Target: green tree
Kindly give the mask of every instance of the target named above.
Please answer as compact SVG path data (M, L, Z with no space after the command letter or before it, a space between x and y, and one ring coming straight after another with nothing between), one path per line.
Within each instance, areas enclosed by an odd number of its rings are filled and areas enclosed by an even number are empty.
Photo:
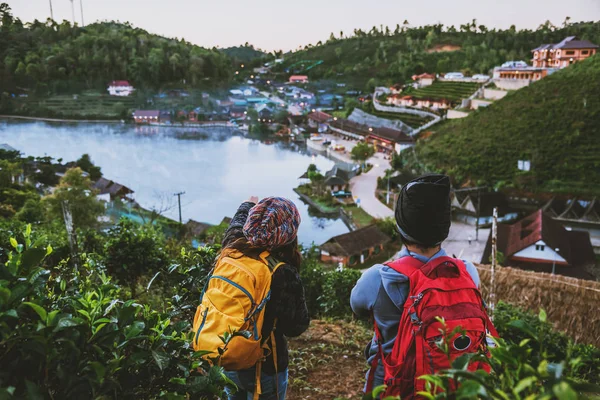
M101 168L94 165L90 158L89 154L83 154L80 159L76 160L76 165L84 171L88 173L92 181L95 181L102 177Z
M89 177L84 176L83 171L78 167L68 170L60 180L59 184L51 195L45 197L43 201L46 205L48 210L48 214L51 218L61 220L63 219L63 204L67 203L73 218L73 223L76 228L96 227L98 217L104 213L104 206L96 197L94 192L91 187L91 182Z
M375 151L374 147L365 142L360 142L355 145L351 151L351 158L362 163L364 169L364 162L368 159L374 155Z
M27 199L22 208L16 213L15 217L19 220L28 223L35 224L43 221L45 216L44 212L44 208L40 199Z
M131 221L122 218L117 225L109 231L105 249L106 259L106 266L111 275L116 277L120 282L130 287L132 297L136 296L136 287L140 278L157 272L167 263L162 248L162 236L150 225L137 226Z

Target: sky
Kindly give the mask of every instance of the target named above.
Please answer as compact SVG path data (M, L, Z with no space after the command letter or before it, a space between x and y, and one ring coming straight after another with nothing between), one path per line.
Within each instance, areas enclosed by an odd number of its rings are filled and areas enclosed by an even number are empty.
M227 47L249 43L264 50L293 50L305 45L328 39L331 32L349 34L355 29L369 30L374 26L386 25L392 28L406 20L413 26L441 23L458 26L475 18L478 24L484 24L490 28L507 28L514 24L519 29L534 29L547 20L557 25L561 25L567 15L573 21L600 21L600 0L430 0L426 1L404 0L312 0L295 1L287 0L118 0L74 0L76 22L81 23L80 1L83 1L85 23L107 20L127 21L152 33L179 38L204 47ZM1 0L9 4L15 16L27 23L35 19L44 20L50 16L50 1L52 1L55 20L72 19L71 0Z

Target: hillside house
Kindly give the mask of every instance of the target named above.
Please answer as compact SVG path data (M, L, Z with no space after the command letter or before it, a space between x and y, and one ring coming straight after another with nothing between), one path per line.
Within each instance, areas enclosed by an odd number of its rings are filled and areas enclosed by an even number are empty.
M540 209L522 220L511 225L502 224L498 225L497 250L502 253L504 260L504 265L541 272L555 273L584 279L592 279L592 275L585 268L594 264L595 258L588 232L565 229L562 224L554 220ZM491 232L481 260L482 263L488 263L491 255Z
M244 118L244 117L247 113L247 109L244 107L234 106L230 108L230 117L233 118Z
M309 76L303 75L291 75L289 79L289 83L302 83L304 84L309 82L308 77Z
M385 247L391 240L388 236L383 233L376 225L372 225L344 234L330 238L327 242L320 246L321 254L321 261L327 263L332 263L344 266L354 266L358 264L364 264L368 259L381 253Z
M581 40L573 35L564 39L560 42L556 44L544 44L532 50L533 56L532 61L533 67L546 68L564 68L576 62L583 60L592 56L597 52L599 46L586 40Z
M397 95L403 92L403 85L398 83L396 84L395 84L389 88L389 92L393 95Z
M394 152L398 154L402 151L415 145L414 139L403 132L399 130L383 127L372 129L367 137L367 142L373 145L377 151L385 154L390 155Z
M132 94L135 89L128 81L124 80L117 80L109 83L107 90L111 96L128 96Z
M97 191L98 196L107 195L111 201L119 198L123 199L132 200L131 196L134 192L134 191L125 186L108 179L102 177L94 183L92 187Z
M451 107L451 102L446 99L440 99L418 98L408 95L402 96L396 95L392 95L387 98L387 103L393 105L401 107L415 107L419 108L442 109L447 109Z
M308 114L308 123L311 128L317 128L317 131L322 133L328 131L328 122L332 120L332 116L326 113L320 111L316 111Z
M192 122L197 122L198 120L198 115L199 114L194 111L189 111L189 112L182 110L177 113L178 118L181 120Z
M417 75L413 75L412 78L415 82L418 88L420 88L432 85L436 78L437 77L433 74L423 73L424 74Z

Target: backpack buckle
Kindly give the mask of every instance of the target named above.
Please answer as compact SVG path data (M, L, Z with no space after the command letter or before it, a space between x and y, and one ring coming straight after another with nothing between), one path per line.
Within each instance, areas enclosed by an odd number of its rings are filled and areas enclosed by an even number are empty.
M418 317L416 313L417 312L413 312L409 314L411 321L414 325L422 325L422 322Z

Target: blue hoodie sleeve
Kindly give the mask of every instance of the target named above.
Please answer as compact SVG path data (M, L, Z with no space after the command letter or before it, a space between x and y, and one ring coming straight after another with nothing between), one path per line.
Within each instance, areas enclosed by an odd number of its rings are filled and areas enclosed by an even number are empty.
M478 289L479 287L480 289L480 278L477 270L473 263L468 261L462 260L465 264L467 272L469 273Z
M380 269L382 265L377 264L365 271L357 282L351 293L350 301L353 312L360 318L368 317L372 310L378 296L379 291L381 287L381 282Z

